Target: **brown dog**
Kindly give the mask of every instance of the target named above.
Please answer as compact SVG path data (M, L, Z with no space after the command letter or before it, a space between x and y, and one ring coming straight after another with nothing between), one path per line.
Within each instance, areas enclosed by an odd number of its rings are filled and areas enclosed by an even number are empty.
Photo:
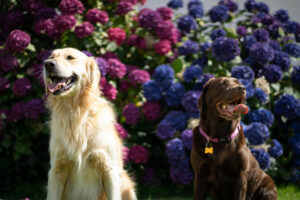
M277 192L276 187L272 179L260 168L258 163L246 145L242 128L240 125L241 114L247 113L247 107L243 103L246 97L245 87L239 83L237 79L221 77L212 79L205 85L201 96L199 100L199 106L201 113L200 124L194 130L191 158L192 165L195 173L194 180L194 200L205 200L209 193L213 200L237 200L254 199L273 200L277 199Z

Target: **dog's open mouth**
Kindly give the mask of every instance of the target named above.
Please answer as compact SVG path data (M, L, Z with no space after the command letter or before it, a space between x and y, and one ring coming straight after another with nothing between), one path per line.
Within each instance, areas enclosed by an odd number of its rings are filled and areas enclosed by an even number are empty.
M247 114L249 110L248 111L248 106L242 103L242 99L240 98L239 98L227 103L218 103L217 106L217 110L223 117L231 119L236 119L241 115Z
M77 76L75 75L73 75L69 77L64 77L49 75L48 80L47 78L48 85L48 91L54 95L57 95L67 91L72 87L77 80Z

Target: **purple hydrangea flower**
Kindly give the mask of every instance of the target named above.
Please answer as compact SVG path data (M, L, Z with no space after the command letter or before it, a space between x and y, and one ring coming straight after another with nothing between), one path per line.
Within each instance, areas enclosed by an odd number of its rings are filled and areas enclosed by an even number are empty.
M89 57L93 57L93 54L90 52L85 50L81 52L83 53L87 56Z
M18 59L10 54L6 54L0 57L0 68L2 71L7 72L14 69L19 67Z
M53 50L43 50L38 54L37 59L40 63L44 63L45 60L51 55L52 51Z
M193 173L190 168L176 167L172 166L170 170L170 178L172 179L173 183L177 184L188 185L192 182L193 178Z
M154 72L152 76L153 80L155 80L158 85L165 90L166 89L170 86L173 81L174 77L174 71L172 67L170 65L164 64L165 65L161 65L155 68Z
M148 159L149 159L149 155L150 155L148 150L144 147L140 145L135 145L130 148L129 157L130 160L137 164L143 164L147 163Z
M32 99L28 102L26 104L24 108L24 115L26 119L29 119L38 120L42 114L44 114L46 111L45 107L44 102L43 100L38 98L33 98L35 99Z
M227 7L223 5L219 5L215 6L211 9L209 13L211 21L214 22L225 22L227 19L229 15L229 11Z
M195 20L192 16L188 15L183 15L185 16L180 17L178 21L178 28L181 32L185 33L189 33L193 30L195 30L197 25Z
M155 81L151 80L143 84L143 93L145 97L148 101L152 101L156 102L159 101L162 97L162 91L163 93L162 89Z
M18 102L13 105L11 110L9 114L12 121L15 122L19 121L20 120L24 117L25 113L23 112L25 111L24 108L26 107L26 103L23 101L19 101L21 102Z
M246 137L252 145L258 145L262 144L269 138L270 134L269 130L267 126L259 122L255 122L250 124L245 128L244 132Z
M181 0L170 0L167 4L167 6L173 9L177 9L183 7L183 1Z
M272 146L268 148L268 153L269 153L271 157L278 158L283 154L283 148L281 144L278 140L274 139L272 141Z
M96 23L98 22L102 24L102 25L106 24L109 20L108 14L104 11L94 8L93 9L89 9L87 13L86 14L86 20L92 23Z
M8 36L5 43L6 43L6 46L9 50L14 51L20 52L24 50L29 44L31 40L30 36L27 33L17 29L16 29L12 31L11 31Z
M218 61L223 61L227 62L234 59L234 58L240 54L240 49L237 41L231 38L221 37L220 37L216 39L215 40L213 44L213 54Z
M277 22L275 22L268 27L269 34L270 34L272 38L276 39L276 38L280 37L279 33L279 29L282 28L282 24Z
M127 105L123 108L123 115L125 118L126 119L126 123L132 125L137 123L139 119L140 115L139 107L138 109L134 104L131 103Z
M251 67L245 66L234 66L236 67L232 68L231 72L231 76L234 77L238 79L246 79L252 81L254 80L255 74Z
M199 45L198 42L192 41L193 40L189 40L185 41L183 45L179 47L179 54L182 55L186 55L198 53L200 48L199 49Z
M173 83L166 91L166 92L164 96L165 103L170 107L176 107L180 105L180 102L183 96L184 96L185 90L184 86L180 83Z
M181 138L185 147L190 150L192 149L193 141L193 130L189 129L184 130L181 134Z
M155 174L155 170L152 168L147 168L143 170L143 175L142 173L141 181L143 185L150 186L156 184L157 184L161 181L159 179Z
M161 120L157 127L156 134L159 139L163 140L171 138L175 135L176 131L176 130L172 125L172 123L166 120L162 120L162 122Z
M270 84L271 83L275 83L282 79L282 69L277 65L272 64L268 64L263 67L263 68L259 70L258 74L259 78L260 76L264 76Z
M59 8L62 12L64 14L71 15L78 14L82 14L85 9L85 8L81 1L77 0L61 0L60 5L59 3Z
M24 0L23 6L24 10L31 12L36 12L41 9L45 7L46 5L43 1L39 0L26 0L25 2Z
M63 33L68 30L72 28L76 25L76 19L74 15L60 15L62 16L55 17L54 16L53 21L59 33Z
M187 113L191 113L189 114L195 113L199 111L198 108L197 103L201 93L198 91L189 91L185 93L183 99L182 97L181 103Z
M288 53L290 55L297 58L300 57L300 46L295 43L289 43L284 46L284 51Z
M86 21L84 22L80 25L75 27L75 31L74 32L77 37L80 38L88 37L88 36L92 35L95 29L93 25L90 22Z
M9 89L10 85L9 80L8 79L4 77L0 77L0 92L4 91L8 89Z
M218 29L214 29L211 34L210 36L212 40L214 40L219 37L225 37L227 33L226 32L225 30L221 28L216 28Z
M274 40L269 40L268 45L269 43L269 46L273 48L274 51L281 51L282 49L278 41Z
M257 41L261 42L265 42L269 40L269 33L266 29L262 28L257 28L259 29L255 29L253 33L253 34Z
M263 2L258 2L260 3L256 3L255 8L257 10L260 12L268 14L269 12L269 8L267 4Z
M287 21L285 24L286 31L289 33L291 33L298 34L299 33L300 25L298 22L292 21Z
M143 113L147 119L147 120L152 121L154 121L161 117L161 111L160 104L156 102L152 102L146 101L148 102L144 103L142 109Z
M295 66L294 65L292 74L291 78L294 85L300 86L300 66Z
M288 11L283 9L278 9L280 10L277 10L274 14L275 17L282 22L285 22L289 20L289 16Z
M123 78L121 77L125 76L126 72L126 66L117 59L113 59L113 58L108 60L109 70L108 72L111 77L114 78Z
M269 43L258 42L257 43L251 46L250 51L250 57L253 59L254 63L261 65L265 64L272 61L274 58L274 50L267 44Z
M228 7L228 9L232 12L234 12L238 10L238 4L235 2L231 0L221 0L220 2L219 0L219 5L223 5L227 7Z
M171 9L167 7L159 7L161 8L157 8L156 10L160 15L163 20L167 21L172 19L173 17L173 13L172 9Z
M2 19L5 24L5 29L7 30L11 30L18 27L23 24L25 23L26 18L22 11L9 11L9 13L8 11L6 15L5 18L6 19Z
M12 87L13 93L14 95L19 96L24 96L29 93L31 92L32 88L31 81L29 79L25 78L21 78L16 80Z
M52 18L56 16L57 14L55 9L53 8L45 7L37 11L34 15L34 19L36 22L42 20Z
M267 14L263 16L261 20L261 23L264 25L268 26L273 24L273 23L277 21L275 17L271 15Z
M270 110L264 108L260 108L257 110L252 111L249 115L249 121L250 123L255 122L260 122L268 126L269 127L271 127L274 122L274 116Z
M133 4L131 2L124 0L122 0L118 3L117 8L116 14L120 15L124 15L131 11L133 8Z
M156 11L154 11L148 8L141 9L138 15L138 21L140 26L147 29L155 29L158 23L161 19L161 18L160 14Z
M43 70L43 65L41 64L36 63L34 64L27 69L26 74L27 76L35 78L38 82L39 80L39 83L44 83L43 78L42 72Z
M253 149L255 148L251 149L251 152L258 162L261 169L262 168L264 170L268 169L270 166L270 156L267 152L266 153L264 149Z
M286 94L282 94L275 102L274 107L274 111L275 115L282 116L283 116L291 120L296 118L296 117L300 116L300 101L293 96L294 95Z
M193 16L195 18L200 18L204 15L204 11L202 2L198 1L198 4L195 4L189 7L188 9L189 15Z
M261 103L263 104L266 103L269 98L269 97L265 92L265 91L260 88L255 88L254 91L254 95L260 102Z
M149 72L145 71L147 70L142 70L137 69L133 70L129 73L128 77L131 81L133 85L143 84L148 81L150 80L150 76Z
M118 132L120 137L124 139L128 138L128 133L126 129L120 124L118 123L116 123L115 126L117 130L117 132Z
M198 79L201 77L202 73L202 68L197 65L191 65L191 66L185 69L183 76L184 81L188 82L192 82L193 80Z
M156 27L155 28L156 35L161 39L168 39L170 36L170 30L174 29L174 26L172 22L170 21L159 21Z
M238 26L236 30L237 34L241 36L245 36L247 33L247 27L243 26Z

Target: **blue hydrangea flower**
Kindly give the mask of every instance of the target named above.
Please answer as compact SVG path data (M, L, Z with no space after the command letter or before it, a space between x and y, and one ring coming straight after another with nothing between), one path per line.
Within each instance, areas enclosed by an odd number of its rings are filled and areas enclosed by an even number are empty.
M202 90L204 86L210 79L216 77L212 74L206 73L207 74L203 74L199 79L198 78L196 84L194 84L193 90L197 90L202 91Z
M190 150L192 149L193 139L193 130L189 129L184 130L181 134L181 138L185 147Z
M165 120L171 123L172 127L173 127L177 130L179 131L183 131L185 129L187 122L187 118L185 114L181 111L171 111L165 116L164 120Z
M227 62L234 59L234 58L240 54L240 49L237 41L231 38L222 37L218 37L220 38L215 39L213 43L213 54L218 61L223 61Z
M229 15L229 11L227 7L223 5L219 5L215 6L211 9L209 13L211 21L214 22L225 22L227 19Z
M146 99L149 101L157 102L158 101L162 98L162 92L163 92L162 90L156 82L152 80L150 80L143 84L143 93Z
M259 122L255 122L250 124L244 129L244 132L246 137L252 145L258 145L262 144L269 138L270 134L269 130L267 126Z
M184 145L181 139L177 138L175 138L167 142L166 147L166 151L167 157L173 160L179 160L184 157L185 157L185 154Z
M269 42L268 43L271 48L273 48L274 51L281 51L282 49L278 41L274 40L269 40Z
M293 120L290 122L290 127L293 129L294 133L300 133L300 119L298 118L299 119Z
M298 22L292 21L287 21L285 24L286 31L289 33L293 33L296 34L300 31L298 31L300 26Z
M181 32L186 33L190 33L191 31L196 29L196 22L195 20L192 16L188 15L183 15L185 16L180 17L178 21L178 28Z
M297 58L300 57L300 46L294 43L289 43L284 46L284 51L288 53L290 55Z
M255 157L259 164L260 168L262 168L264 170L268 169L270 166L270 156L267 152L266 153L264 149L260 148L255 148L251 149L251 152L254 157Z
M274 15L279 21L284 22L288 21L289 20L289 16L288 11L283 9L281 9L277 10L274 14Z
M247 96L246 98L248 99L254 96L254 88L252 82L252 81L245 79L237 79L245 86L246 90L246 96Z
M299 184L300 182L300 169L294 168L292 174L291 178L290 179L291 182L297 184Z
M193 40L189 40L185 41L183 45L179 47L179 54L182 55L186 55L198 53L200 49L198 42L192 41Z
M204 42L200 44L200 49L202 53L204 53L210 50L212 46L212 43L208 42Z
M189 9L193 6L197 6L198 5L203 6L202 2L198 0L190 0L188 3L188 9Z
M185 167L187 168L182 167L172 166L170 169L170 177L173 183L178 184L185 185L190 185L193 179L193 173L190 168L191 167Z
M291 148L293 152L296 156L300 156L300 133L297 133L296 135L290 138L289 139L289 143Z
M277 65L272 64L268 64L263 67L263 68L259 70L258 74L259 78L260 76L264 76L270 84L271 83L275 83L282 79L282 68Z
M164 99L167 105L167 106L172 107L176 107L180 105L181 100L185 93L185 87L180 83L173 83L167 90L165 94Z
M228 9L232 12L234 12L238 10L238 4L235 2L231 0L221 0L220 2L219 0L219 5L223 5L227 7L228 7Z
M285 53L287 52L275 51L274 60L273 59L272 63L281 67L283 71L288 71L290 67L290 65L291 63L289 54Z
M250 49L252 45L254 45L257 41L253 35L248 35L242 38L242 44L246 49Z
M268 14L269 12L269 8L267 4L263 2L258 2L260 3L256 3L255 8L257 10L260 12L262 12Z
M250 51L250 57L253 59L254 63L261 65L265 64L272 61L274 58L274 50L267 44L269 43L258 42L251 46Z
M270 110L264 108L260 108L257 110L252 111L249 115L249 121L250 123L255 122L260 122L270 127L274 122L274 116Z
M225 37L226 35L226 31L225 30L221 28L216 28L218 29L214 29L211 34L210 36L212 40L214 40L219 37Z
M203 6L201 2L199 2L196 6L195 4L189 7L188 9L189 15L193 16L195 18L200 18L204 15L204 11Z
M183 1L181 0L170 0L167 5L169 7L173 9L177 9L183 7Z
M200 77L202 74L202 68L197 65L191 65L191 66L185 69L183 76L184 81L189 82L191 82L196 79L200 78Z
M162 120L158 125L157 129L156 130L156 135L159 139L163 140L171 138L175 135L176 131L176 129L172 126L171 122L170 122L166 120Z
M254 91L254 95L260 102L261 103L263 104L267 102L269 98L269 95L266 94L265 91L260 88L255 88Z
M250 67L246 66L234 66L236 67L232 68L231 72L231 76L234 77L238 79L248 79L246 80L252 81L254 80L255 74L254 72Z
M247 0L244 5L246 9L248 12L252 12L255 8L256 4L255 0Z
M208 58L206 56L202 56L202 57L192 62L192 65L197 65L201 67L203 67L207 65L208 63Z
M170 65L164 64L165 65L161 65L155 68L154 72L152 77L159 86L164 90L168 88L172 83L174 78L174 71Z
M300 101L293 96L293 95L288 94L284 94L280 96L280 98L275 101L274 107L274 111L275 115L282 116L283 116L291 120L297 118L295 117L300 116Z
M272 146L268 148L268 153L269 153L271 157L278 158L283 154L283 148L281 144L278 140L274 139L273 138L272 145Z
M292 74L291 78L294 85L300 86L300 66L295 66L294 65Z
M260 42L265 42L269 40L269 33L266 29L262 28L257 28L259 29L255 29L253 32L253 36L257 39L256 40Z
M187 113L195 113L200 110L198 108L197 106L197 103L200 96L201 92L197 91L188 91L188 93L187 91L181 101L181 103Z

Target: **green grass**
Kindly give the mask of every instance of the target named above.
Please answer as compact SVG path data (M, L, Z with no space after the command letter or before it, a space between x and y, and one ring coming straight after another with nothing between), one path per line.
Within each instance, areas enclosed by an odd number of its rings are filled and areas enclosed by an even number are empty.
M192 192L190 187L178 187L174 188L173 186L162 186L158 187L140 187L139 191L139 195L141 200L192 200ZM19 200L26 197L30 198L30 200L36 200L45 199L45 192L46 194L45 185L47 184L33 183L29 184L23 184L11 189L12 192L6 193L0 192L0 199L7 200ZM278 200L300 200L300 186L290 185L279 185L278 188L278 196L279 196Z

